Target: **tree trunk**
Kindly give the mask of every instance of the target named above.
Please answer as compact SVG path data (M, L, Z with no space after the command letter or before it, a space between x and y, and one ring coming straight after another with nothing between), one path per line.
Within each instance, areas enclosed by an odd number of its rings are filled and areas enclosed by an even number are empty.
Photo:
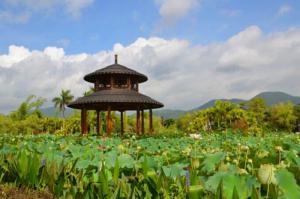
M154 132L153 127L153 122L152 113L152 109L149 109L149 133L152 134L153 134L153 130Z

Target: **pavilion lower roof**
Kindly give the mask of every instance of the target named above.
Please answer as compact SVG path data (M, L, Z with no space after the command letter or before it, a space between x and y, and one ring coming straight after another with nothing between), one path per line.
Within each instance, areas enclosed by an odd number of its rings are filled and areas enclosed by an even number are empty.
M110 107L111 110L123 111L128 110L147 109L151 109L160 108L164 106L163 104L147 96L132 90L126 89L114 89L110 90L101 90L94 93L88 96L81 97L70 103L68 107L72 108L81 109L85 108L89 110L106 110Z

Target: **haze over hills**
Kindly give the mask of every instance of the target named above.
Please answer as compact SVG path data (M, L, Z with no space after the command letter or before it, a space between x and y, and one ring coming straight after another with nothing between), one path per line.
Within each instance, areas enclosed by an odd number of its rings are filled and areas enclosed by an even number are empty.
M42 108L41 110L44 116L50 117L53 116L58 117L62 117L62 113L61 113L54 107L48 107L46 108ZM73 113L73 109L67 108L65 110L65 116L67 117Z
M191 112L192 112L208 108L213 106L217 100L228 101L235 104L238 104L242 102L246 102L250 100L248 100L242 99L235 98L231 99L214 99L207 102L202 105L190 110L185 111L181 110L175 110L165 109L154 111L155 115L161 116L167 119L168 118L176 118L186 113ZM291 95L283 92L273 92L267 91L269 92L264 92L260 93L252 98L251 99L259 97L263 98L266 102L267 106L269 106L282 102L287 102L289 101L295 104L300 104L300 97Z
M235 104L238 104L242 102L247 102L247 100L240 99L234 98L232 99L215 99L211 100L204 104L198 107L191 110L191 111L195 111L205 109L209 107L215 106L214 105L217 100L225 101L228 101Z
M253 97L255 98L260 97L264 99L265 99L267 106L270 106L276 104L280 102L287 102L289 101L295 104L299 104L300 102L300 97L298 96L294 96L287 94L283 92L263 92Z
M166 109L162 109L154 110L154 115L159 116L160 116L166 119L171 118L176 118L189 112L192 112L204 109L210 107L214 105L215 101L219 100L232 102L233 103L238 104L242 102L246 102L250 100L248 100L242 99L235 98L231 99L214 99L207 102L202 105L190 110L180 110ZM300 104L300 97L291 95L283 92L262 92L250 99L251 101L251 99L259 97L263 98L266 102L267 106L269 106L282 102L287 102L289 101L295 104ZM61 114L53 107L42 108L41 110L45 116L56 116L61 117ZM73 113L72 109L67 108L65 113L66 117Z
M178 118L178 117L183 115L187 113L189 111L180 110L166 109L163 109L159 110L154 110L153 113L154 115L162 117L167 119L172 118Z

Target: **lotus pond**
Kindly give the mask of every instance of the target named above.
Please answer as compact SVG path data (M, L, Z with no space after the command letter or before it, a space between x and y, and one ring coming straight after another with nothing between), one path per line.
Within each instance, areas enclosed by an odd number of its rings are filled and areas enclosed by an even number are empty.
M48 135L35 135L21 136L1 135L0 140L0 181L3 185L8 183L18 187L25 187L38 190L46 190L52 193L58 198L209 198L249 198L253 199L260 198L279 198L300 199L300 135L279 133L269 134L263 137L243 136L239 134L227 133L211 133L192 138L187 136L177 137L159 137L139 138L131 137L126 139L114 138L104 138L92 136L83 137L79 135L66 136Z

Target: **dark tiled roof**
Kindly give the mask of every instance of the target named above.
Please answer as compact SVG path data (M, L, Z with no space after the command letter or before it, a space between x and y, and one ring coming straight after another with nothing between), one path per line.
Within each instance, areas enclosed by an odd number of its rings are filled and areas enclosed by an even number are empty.
M101 90L94 93L88 96L81 97L70 103L67 107L80 109L85 108L95 110L95 109L102 110L107 110L110 105L111 110L135 110L138 108L142 109L159 108L163 107L163 104L145 95L139 93L135 91L127 89L113 89L111 90Z
M87 82L95 83L95 79L96 77L100 77L100 78L110 74L117 74L133 76L138 82L139 84L148 80L147 76L144 75L136 71L119 64L115 63L115 64L107 66L107 67L97 70L91 73L84 76L84 80L89 81Z

